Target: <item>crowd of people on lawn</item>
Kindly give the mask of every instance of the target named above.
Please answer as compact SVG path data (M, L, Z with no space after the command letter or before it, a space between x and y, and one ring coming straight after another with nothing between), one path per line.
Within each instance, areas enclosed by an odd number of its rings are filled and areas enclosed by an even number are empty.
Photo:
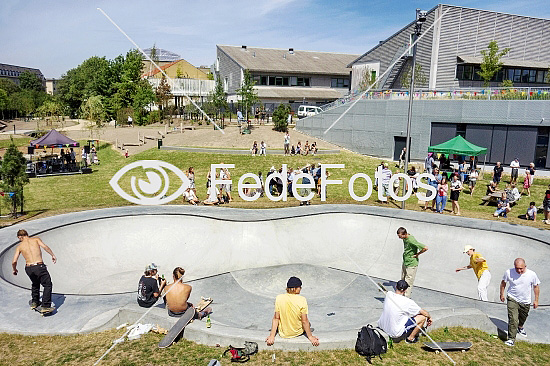
M212 183L211 171L209 170L206 176L207 180L206 184L207 198L201 201L198 197L195 180L195 171L194 167L190 167L184 172L190 183L188 188L183 192L183 201L193 205L216 205L229 203L233 201L232 192L233 188L231 183L223 183L214 187ZM261 187L257 188L244 188L243 192L245 196L252 197L256 195L263 197L266 192L264 177L269 178L272 174L279 173L269 180L268 191L272 196L279 196L283 194L284 184L282 175L283 169L281 166L278 170L273 165L265 175L260 171L258 175ZM316 165L308 164L302 167L292 168L288 168L286 174L287 194L290 198L294 196L293 186L296 182L295 178L297 174L304 173L309 174L313 179L315 187L313 191L315 195L321 196L321 163ZM231 181L231 174L227 168L222 168L216 174L216 179ZM312 188L301 188L298 193L303 197L309 196L312 191ZM307 177L303 177L301 183L306 184L311 183ZM301 201L300 205L310 205L310 200L306 201ZM326 177L327 179L330 175L327 170Z
M436 196L431 200L425 201L423 211L429 208L438 213L443 214L449 199L452 205L451 214L461 215L460 211L459 198L462 191L468 186L470 197L474 193L480 174L477 168L477 158L472 156L467 163L464 157L458 157L458 165L455 169L446 154L441 154L437 162L434 153L429 153L424 162L424 172L435 175L435 180L428 179L427 183L436 189ZM489 201L493 197L497 207L493 214L494 217L506 217L511 210L512 205L519 201L522 196L531 197L530 188L533 184L536 169L534 163L530 163L525 170L521 192L519 191L518 184L520 165L519 161L516 157L509 165L511 173L509 183L499 190L504 170L501 162L497 162L493 169L491 179L487 187L485 200ZM391 198L389 194L390 189L397 195L402 183L396 178L390 188L390 179L393 175L399 173L404 166L406 150L404 147L396 170L392 172L387 162L381 162L377 169L377 179L375 183L375 190L378 186L378 179L381 179L383 202L387 204ZM541 205L544 212L544 218L543 223L550 224L550 184ZM413 191L415 194L418 188L417 179L422 172L413 165L405 173L411 178ZM538 208L535 201L531 201L529 207L524 215L518 217L529 220L536 220Z

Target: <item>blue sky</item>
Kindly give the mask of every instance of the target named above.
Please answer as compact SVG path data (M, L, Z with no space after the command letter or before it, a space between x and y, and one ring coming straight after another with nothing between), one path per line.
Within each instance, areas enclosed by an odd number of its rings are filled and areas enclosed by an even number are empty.
M414 18L416 8L428 10L436 6L437 2L424 1L308 0L165 0L158 2L135 0L131 1L55 0L0 0L0 32L2 40L0 63L40 68L46 77L58 77L91 56L103 56L113 58L128 51L133 45L95 8L100 7L142 48L157 46L177 53L194 65L210 65L215 61L215 44L297 49L361 54L398 30ZM468 0L451 2L456 5L550 19L550 7L547 0L510 0L481 2Z

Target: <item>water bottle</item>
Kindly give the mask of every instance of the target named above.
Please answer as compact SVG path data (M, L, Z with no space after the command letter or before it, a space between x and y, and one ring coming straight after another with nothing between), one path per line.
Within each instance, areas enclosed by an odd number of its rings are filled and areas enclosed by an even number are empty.
M206 324L206 328L211 328L211 320L209 314L207 317Z

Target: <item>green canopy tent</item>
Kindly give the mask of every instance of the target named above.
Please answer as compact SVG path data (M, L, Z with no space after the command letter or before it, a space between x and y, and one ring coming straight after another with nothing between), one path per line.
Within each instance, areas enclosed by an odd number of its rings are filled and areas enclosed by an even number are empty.
M484 172L485 168L487 148L480 147L469 142L461 136L459 135L443 143L429 147L428 152L451 154L470 156L476 156L480 155L485 154L484 164L483 167Z

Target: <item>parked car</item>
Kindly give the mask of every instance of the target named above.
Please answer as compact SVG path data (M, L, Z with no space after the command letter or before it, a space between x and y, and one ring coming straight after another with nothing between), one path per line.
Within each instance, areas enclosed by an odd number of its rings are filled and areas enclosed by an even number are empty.
M298 109L298 113L297 114L299 119L315 115L322 112L322 110L320 107L304 105L300 105Z

